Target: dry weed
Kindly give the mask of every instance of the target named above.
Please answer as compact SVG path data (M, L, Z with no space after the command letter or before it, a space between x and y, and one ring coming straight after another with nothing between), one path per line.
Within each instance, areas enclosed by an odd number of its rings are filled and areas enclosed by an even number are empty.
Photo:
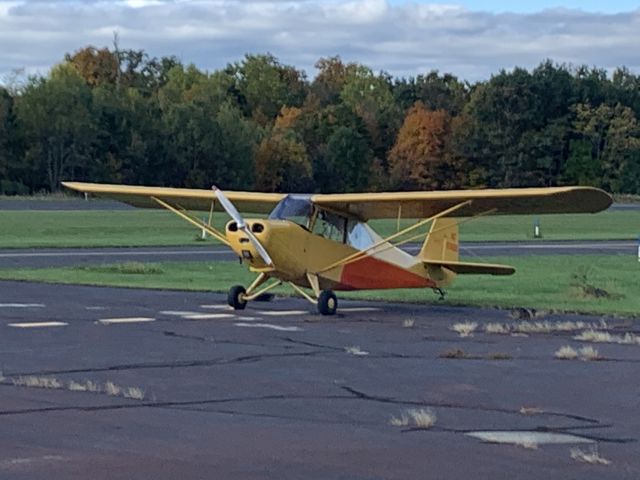
M436 414L431 408L424 408L422 409L410 409L405 411L398 417L391 417L390 422L391 425L399 427L405 427L412 425L420 429L430 429L436 422Z
M416 427L423 429L428 429L432 427L436 422L437 418L434 411L431 409L412 409L407 411L407 413L413 422Z
M597 343L611 343L627 345L640 345L640 337L637 336L631 333L626 333L624 336L620 335L615 335L605 331L598 331L591 329L589 329L574 337L575 340Z
M561 332L569 332L587 329L594 330L601 330L609 328L607 324L603 319L599 322L567 321L558 322L542 321L530 322L532 321L524 321L504 324L500 323L491 323L485 324L483 328L485 333L494 334L535 334Z
M102 390L101 386L98 383L87 380L84 385L85 385L86 390L90 392L97 393L101 392Z
M127 398L138 400L143 400L145 397L145 391L138 387L121 387L110 381L105 383L104 388L98 383L88 380L81 382L71 380L66 384L56 378L40 376L20 376L8 378L15 386L21 386L31 388L62 389L74 392L106 393L111 396L120 396Z
M87 380L83 383L71 380L68 384L67 389L71 391L78 391L96 393L100 393L102 390L101 386L98 383Z
M391 417L390 422L392 426L400 427L404 427L408 426L410 421L408 416L405 414L403 414L399 417Z
M600 360L603 358L599 354L598 350L590 346L580 348L579 352L578 352L581 360L588 361Z
M575 449L571 449L571 458L578 461L591 464L609 465L611 463L608 459L601 457L596 448L594 448L589 452L587 452L578 448L573 448Z
M118 396L122 393L122 388L110 381L105 383L105 392L107 395L114 396Z
M572 360L578 358L578 353L575 349L570 346L566 345L567 346L563 346L554 353L554 357L558 359L565 360Z
M413 328L415 325L415 320L413 319L405 319L402 324L403 328Z
M474 331L478 328L478 322L461 322L457 323L450 327L450 329L458 333L460 337L467 337L472 336Z
M524 406L519 409L520 414L525 415L535 415L539 414L544 413L544 409L537 407L524 407Z
M59 389L63 388L62 382L55 378L51 377L25 376L20 376L12 379L12 383L16 386L22 386L32 388Z
M345 347L345 352L351 355L358 356L365 356L369 355L369 352L364 351L358 346L353 346L349 347Z
M68 390L73 391L87 391L86 385L85 384L73 381L69 381L68 386Z
M145 397L145 391L138 387L127 387L129 388L124 388L122 392L123 397L126 398L138 400L143 400Z
M498 323L489 323L484 325L484 329L485 333L492 334L508 334L512 332L509 326L504 324Z

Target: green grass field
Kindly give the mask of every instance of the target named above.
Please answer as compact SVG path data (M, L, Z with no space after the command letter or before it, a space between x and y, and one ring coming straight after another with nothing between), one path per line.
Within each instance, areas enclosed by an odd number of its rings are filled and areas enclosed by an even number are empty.
M471 305L507 308L522 307L546 310L637 316L640 311L640 263L632 256L561 255L556 256L508 257L483 258L483 261L515 265L518 271L513 277L460 276L443 303L450 305ZM99 266L37 269L0 269L0 279L32 280L61 283L167 289L176 289L226 292L234 284L249 284L254 276L235 262L193 263L166 262L155 264L141 264L137 263ZM439 303L435 294L429 289L403 290L339 293L341 297L423 303ZM291 293L287 288L279 292Z
M82 210L78 211L0 211L0 248L53 247L108 247L198 245L199 231L171 213L163 211L150 210L103 211ZM544 215L539 217L544 239L551 240L569 239L582 240L609 239L636 239L640 233L640 211L609 211L593 215ZM534 216L503 216L480 218L461 225L461 237L463 241L499 241L532 239ZM396 231L396 220L371 221L371 226L384 236ZM214 219L215 227L222 228L227 219L223 214L217 213ZM409 221L402 221L403 226L411 225Z

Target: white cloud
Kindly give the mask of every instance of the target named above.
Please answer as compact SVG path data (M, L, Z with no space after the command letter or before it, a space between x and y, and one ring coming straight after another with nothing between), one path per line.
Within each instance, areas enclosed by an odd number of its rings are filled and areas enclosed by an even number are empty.
M635 54L640 38L640 10L621 14L588 13L576 10L556 9L535 13L493 13L473 11L454 5L418 2L392 3L386 0L279 0L136 0L0 1L0 73L21 67L34 71L61 61L64 55L87 45L108 46L116 29L123 47L144 49L153 56L173 55L206 69L214 69L240 59L246 53L271 52L283 62L305 69L312 75L312 65L319 57L339 54L346 60L363 62L375 70L384 69L395 75L413 75L433 69L452 72L469 80L486 78L493 72L518 65L532 68L545 58L570 63L595 65L609 69L625 64L633 71L640 71L640 58Z

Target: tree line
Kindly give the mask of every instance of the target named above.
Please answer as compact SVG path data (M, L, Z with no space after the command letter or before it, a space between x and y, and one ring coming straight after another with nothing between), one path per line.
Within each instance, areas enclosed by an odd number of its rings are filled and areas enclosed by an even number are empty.
M358 63L346 63L338 57L322 58L316 63L317 75L310 80L303 71L282 63L272 55L247 55L241 60L215 72L206 72L171 57L153 58L143 51L87 47L68 55L46 75L33 76L22 82L7 82L0 89L0 194L22 194L59 190L61 180L209 188L213 182L226 189L296 192L332 192L547 186L574 184L597 186L614 193L640 193L640 77L621 67L610 74L596 67L558 65L547 59L531 71L520 68L497 73L488 80L472 83L436 71L410 78L396 78Z

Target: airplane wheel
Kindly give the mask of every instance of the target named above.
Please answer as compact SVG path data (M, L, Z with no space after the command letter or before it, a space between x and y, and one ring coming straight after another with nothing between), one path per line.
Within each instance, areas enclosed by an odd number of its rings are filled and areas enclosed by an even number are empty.
M330 290L326 290L321 292L319 296L317 305L319 313L323 315L331 315L335 314L337 309L338 303L336 295Z
M244 287L240 285L237 285L232 287L229 291L228 296L228 304L236 310L241 310L245 308L247 304L247 301L243 299L243 295L244 295L246 291Z

